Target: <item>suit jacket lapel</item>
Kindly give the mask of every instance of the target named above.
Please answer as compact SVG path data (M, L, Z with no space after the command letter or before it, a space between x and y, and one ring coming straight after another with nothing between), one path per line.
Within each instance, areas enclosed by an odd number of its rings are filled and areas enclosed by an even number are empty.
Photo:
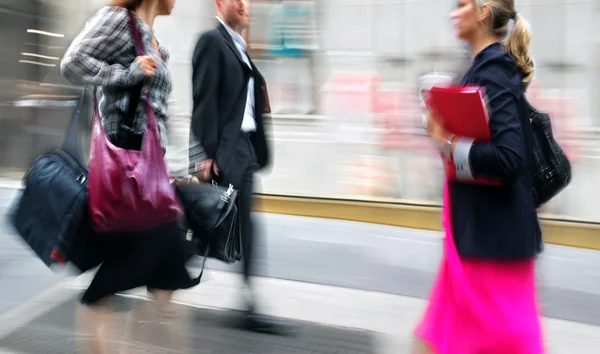
M217 26L224 37L229 47L234 53L242 65L246 66L241 55L238 50L231 36L227 30L224 26L224 25L219 22Z

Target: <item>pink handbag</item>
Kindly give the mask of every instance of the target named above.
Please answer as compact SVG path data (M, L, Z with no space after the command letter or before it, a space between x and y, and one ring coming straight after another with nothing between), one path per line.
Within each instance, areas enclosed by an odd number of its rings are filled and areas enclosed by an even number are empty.
M93 130L88 182L89 192L89 208L91 225L96 231L106 233L136 231L155 227L174 220L183 212L175 190L169 179L162 149L156 120L149 95L145 92L147 124L140 151L123 149L112 144L102 126L96 96L94 99ZM141 36L135 18L130 13L130 22L138 56L144 54Z

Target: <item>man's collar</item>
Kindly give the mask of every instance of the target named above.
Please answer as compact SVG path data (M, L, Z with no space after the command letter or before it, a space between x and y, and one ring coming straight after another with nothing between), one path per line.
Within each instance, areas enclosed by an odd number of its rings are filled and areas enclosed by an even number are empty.
M242 47L245 51L247 48L247 44L246 42L240 34L235 31L224 21L218 16L217 15L217 20L223 25L231 37L234 41L235 42L242 46Z

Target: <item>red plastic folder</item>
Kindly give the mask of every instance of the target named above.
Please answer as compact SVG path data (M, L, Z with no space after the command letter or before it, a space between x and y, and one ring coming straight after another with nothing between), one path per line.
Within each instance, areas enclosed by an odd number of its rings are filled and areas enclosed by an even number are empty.
M451 133L461 136L470 137L479 140L487 141L491 140L488 122L489 118L484 99L484 95L483 88L475 86L465 86L461 87L452 87L448 88L434 87L429 91L428 98L428 104L429 108L439 119L444 128Z
M427 103L428 107L438 118L443 127L450 133L465 137L473 138L479 141L487 142L491 140L489 125L489 115L486 107L484 90L480 87L474 86L462 86L448 88L434 87L428 92ZM456 167L454 161L450 161L442 159L446 176L450 180L457 181L456 174ZM497 181L493 181L476 176L474 181L462 181L460 182L497 186L502 184Z

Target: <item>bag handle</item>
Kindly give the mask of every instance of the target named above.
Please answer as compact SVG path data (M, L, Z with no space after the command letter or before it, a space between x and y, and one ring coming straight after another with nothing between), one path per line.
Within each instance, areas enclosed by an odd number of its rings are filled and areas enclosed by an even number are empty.
M142 56L146 53L145 52L143 45L141 33L138 28L136 16L132 11L128 11L130 26L131 33L134 40L134 44L137 56Z
M207 261L210 250L210 240L211 242L213 237L209 237L209 244L207 244L203 257L201 268L200 272L198 276L192 279L191 284L193 286L200 285L201 281L205 268L206 261ZM189 229L188 228L188 232L194 232Z
M66 134L61 143L60 150L67 152L82 168L87 170L87 165L85 161L79 140L79 123L86 97L88 86L86 85L83 89L74 112Z
M140 101L145 81L144 79L139 85L135 86L131 92L135 92L135 95L132 95L129 104L128 112L122 120L118 132L122 141L128 141L129 134L133 134L133 125L136 111ZM138 27L136 17L132 11L128 11L130 28L134 43L136 57L145 55L141 34Z

